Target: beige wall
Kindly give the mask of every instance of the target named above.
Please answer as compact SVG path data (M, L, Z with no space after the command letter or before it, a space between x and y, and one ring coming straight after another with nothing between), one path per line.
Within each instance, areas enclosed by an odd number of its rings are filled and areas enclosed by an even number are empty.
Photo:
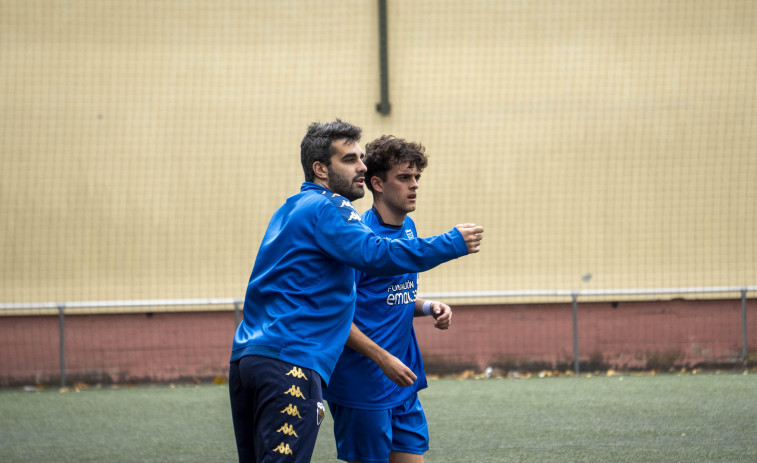
M431 157L422 181L416 222L422 235L435 234L466 220L487 226L483 253L438 268L422 276L421 292L503 290L650 288L757 284L757 7L751 0L673 1L389 1L390 116L374 111L379 98L377 7L374 1L178 1L134 2L1 0L0 5L0 302L64 301L160 298L241 297L269 215L300 186L299 143L309 122L340 117L364 127L364 144L384 132L424 142ZM369 204L367 197L356 204L363 211Z

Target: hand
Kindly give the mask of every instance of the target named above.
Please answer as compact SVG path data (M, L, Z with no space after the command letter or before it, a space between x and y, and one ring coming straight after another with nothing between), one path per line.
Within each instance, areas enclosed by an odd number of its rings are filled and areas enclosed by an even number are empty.
M434 327L441 330L447 330L450 326L452 315L452 311L450 307L446 304L439 302L433 302L432 304L431 313L435 320Z
M399 386L404 387L411 386L417 378L413 371L409 368L401 361L396 357L388 353L383 360L378 364L386 376Z
M468 223L464 224L460 224L454 227L458 229L464 238L468 249L469 254L480 252L480 244L482 239L482 235L484 230L482 226L476 226L475 224Z

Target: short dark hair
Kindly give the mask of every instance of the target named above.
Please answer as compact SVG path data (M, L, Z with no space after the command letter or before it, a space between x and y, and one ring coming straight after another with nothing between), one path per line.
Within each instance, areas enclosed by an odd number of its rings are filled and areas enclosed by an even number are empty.
M395 137L391 135L383 135L366 145L366 154L364 162L367 168L365 179L366 186L373 192L373 187L371 183L371 178L377 176L383 181L387 180L386 174L393 166L407 162L410 168L416 167L420 173L427 165L428 161L424 146L419 143L411 142L404 139Z
M319 161L325 165L330 166L331 157L335 152L331 142L344 138L351 142L356 142L360 140L362 129L352 124L337 119L334 121L326 123L314 122L309 125L307 132L301 143L301 162L305 177L305 181L312 182L316 176L313 171L313 167L314 162Z

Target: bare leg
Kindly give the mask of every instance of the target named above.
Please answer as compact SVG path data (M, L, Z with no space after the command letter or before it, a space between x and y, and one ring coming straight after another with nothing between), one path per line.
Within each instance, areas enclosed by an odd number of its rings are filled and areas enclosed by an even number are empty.
M424 455L413 454L401 452L392 451L390 454L389 463L424 463Z

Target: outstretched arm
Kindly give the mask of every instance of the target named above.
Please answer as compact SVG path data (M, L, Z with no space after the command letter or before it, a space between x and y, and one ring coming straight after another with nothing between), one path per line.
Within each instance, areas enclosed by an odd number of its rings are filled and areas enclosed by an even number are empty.
M353 322L346 345L354 350L370 359L380 367L386 376L401 387L411 386L417 378L413 371L397 358L385 350L360 331Z
M340 208L326 206L319 211L315 231L316 246L325 254L351 267L376 276L392 276L406 273L426 271L448 261L470 254L479 252L484 228L473 224L460 224L446 233L426 238L400 239L381 238L361 222L356 212L350 207L349 209L355 218L345 219L340 210L348 210L347 206Z

